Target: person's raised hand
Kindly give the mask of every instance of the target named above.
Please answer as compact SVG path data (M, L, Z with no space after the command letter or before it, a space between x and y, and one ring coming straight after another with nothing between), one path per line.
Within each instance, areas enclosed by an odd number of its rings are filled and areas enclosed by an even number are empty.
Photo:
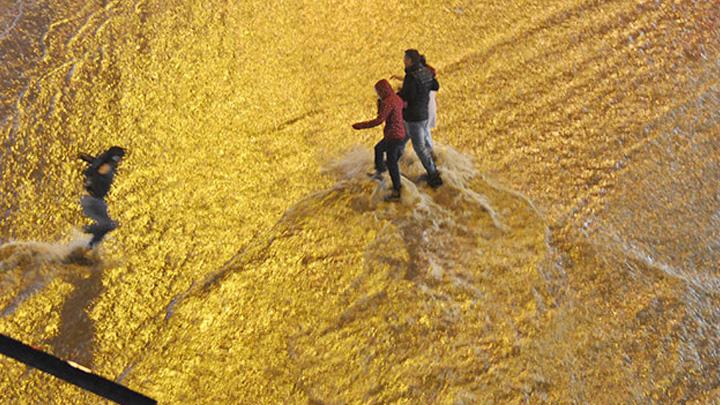
M92 163L95 158L92 156L86 153L80 152L78 155L78 159L82 160L88 163Z

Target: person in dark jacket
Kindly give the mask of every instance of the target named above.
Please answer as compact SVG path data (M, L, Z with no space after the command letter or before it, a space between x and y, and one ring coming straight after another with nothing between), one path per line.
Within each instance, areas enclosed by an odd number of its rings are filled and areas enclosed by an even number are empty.
M89 248L94 248L100 243L107 233L115 229L118 225L109 216L105 198L109 192L118 166L125 154L124 148L113 146L99 156L95 157L82 153L78 157L88 163L88 167L83 172L85 178L84 185L88 195L81 197L81 205L86 216L93 220L93 224L85 226L83 231L93 235L89 243Z
M402 90L397 94L407 103L403 113L406 131L409 139L413 142L413 147L428 175L428 184L435 188L442 185L442 180L438 172L427 141L429 137L427 124L429 115L428 107L430 92L439 90L439 84L434 75L422 62L422 57L417 50L410 49L405 52L404 61L406 74L403 81Z
M385 200L392 201L399 201L401 194L401 181L398 161L404 144L405 134L405 129L402 116L404 103L394 92L392 87L388 81L383 79L374 84L379 98L377 117L372 120L353 124L353 128L357 130L376 127L384 122L384 138L375 145L375 168L376 172L374 177L379 178L384 171L389 170L393 186L393 191ZM387 159L387 165L385 161L385 155Z

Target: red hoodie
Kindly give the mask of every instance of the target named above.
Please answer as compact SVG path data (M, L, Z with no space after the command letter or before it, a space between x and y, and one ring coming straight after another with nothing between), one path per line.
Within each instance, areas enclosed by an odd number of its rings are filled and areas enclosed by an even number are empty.
M388 140L399 141L405 139L405 131L402 113L404 106L403 100L393 91L392 87L388 81L383 79L379 81L375 84L375 88L381 99L378 115L375 119L359 123L352 125L356 129L373 128L385 122L384 133L384 138Z

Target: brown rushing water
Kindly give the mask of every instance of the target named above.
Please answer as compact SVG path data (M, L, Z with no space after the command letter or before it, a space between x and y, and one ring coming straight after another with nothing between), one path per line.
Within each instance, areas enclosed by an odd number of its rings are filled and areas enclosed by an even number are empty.
M165 403L390 402L423 403L712 403L720 398L720 125L720 4L716 1L418 1L395 4L384 1L152 1L0 0L0 243L0 331L82 364ZM373 113L373 82L401 71L402 49L418 46L439 70L439 128L434 132L447 185L436 192L408 183L402 205L380 204L378 185L363 178L379 131L353 132L348 125ZM102 264L88 268L58 263L83 220L77 201L82 192L77 151L92 151L117 143L130 148L108 204L122 226L105 241ZM0 382L2 403L93 402L95 397L3 358ZM402 168L411 180L420 172L414 160Z

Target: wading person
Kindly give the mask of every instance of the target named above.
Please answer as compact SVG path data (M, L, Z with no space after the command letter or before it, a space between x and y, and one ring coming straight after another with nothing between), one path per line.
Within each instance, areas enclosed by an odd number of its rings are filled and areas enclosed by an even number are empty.
M95 157L82 153L78 157L88 163L88 167L84 171L84 185L88 194L81 197L81 204L84 214L94 222L84 227L84 232L93 235L87 247L93 249L101 242L107 233L115 229L118 225L109 216L105 198L109 192L119 163L125 155L125 151L117 146L113 146L99 156Z
M375 85L375 89L379 98L378 107L378 116L372 120L353 124L353 128L357 130L376 127L384 122L383 139L375 145L375 177L379 179L384 171L388 170L392 181L393 189L391 194L384 199L388 201L399 201L401 194L401 180L398 162L404 145L405 131L403 120L403 101L394 92L388 80L380 80Z
M427 173L429 185L435 188L442 185L442 180L433 160L431 147L428 143L429 137L428 125L430 92L439 90L439 85L434 75L423 63L423 59L417 50L411 49L406 51L404 56L405 72L402 88L398 94L407 103L403 113L406 131L416 153Z

